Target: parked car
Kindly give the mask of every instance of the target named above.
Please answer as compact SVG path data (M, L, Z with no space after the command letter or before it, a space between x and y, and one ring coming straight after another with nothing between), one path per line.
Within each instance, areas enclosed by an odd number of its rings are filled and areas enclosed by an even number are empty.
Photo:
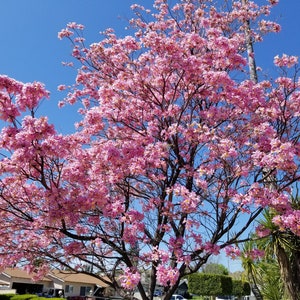
M185 298L181 295L177 294L174 294L171 296L171 300L188 300Z
M159 297L163 295L163 292L160 290L155 290L153 296L155 297Z
M38 296L48 298L64 298L64 290L62 289L57 289L51 288L47 291L45 291L41 293L38 293Z

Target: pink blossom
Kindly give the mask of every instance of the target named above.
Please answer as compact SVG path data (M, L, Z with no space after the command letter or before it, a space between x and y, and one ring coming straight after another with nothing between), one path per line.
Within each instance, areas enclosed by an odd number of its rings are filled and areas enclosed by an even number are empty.
M264 256L265 253L264 250L256 249L250 249L252 250L248 251L245 253L244 254L245 257L248 257L253 260L256 260Z
M73 32L68 29L62 29L58 34L58 38L61 39L65 38L66 37L71 37L73 34Z
M173 191L175 195L181 199L180 205L182 210L188 212L186 213L190 213L196 210L198 205L199 205L200 200L198 196L193 192L192 191L188 191L185 187L178 185L176 186L175 186Z
M67 256L68 255L76 255L81 253L83 249L82 247L83 245L79 242L73 241L75 242L72 242L64 246L64 250Z
M247 77L249 64L255 55L245 53L245 19L251 24L250 39L256 42L262 40L261 34L281 29L267 18L271 8L277 1L269 1L270 5L260 6L251 0L244 5L239 1L234 1L231 11L222 11L212 5L213 1L179 1L171 8L171 1L155 0L151 18L144 18L149 10L134 4L136 16L130 23L135 35L120 37L111 29L106 30L100 39L86 48L82 34L83 26L72 21L58 34L59 38L68 38L72 44L72 62L64 64L78 70L72 86L59 85L58 90L68 89L66 97L59 105L73 105L78 111L77 129L73 134L58 134L48 118L37 114L37 109L49 93L40 82L22 83L5 76L0 76L0 116L2 128L0 135L1 157L0 162L0 223L1 267L26 261L32 270L38 256L41 261L81 270L88 264L95 266L108 276L125 267L119 282L122 289L133 290L139 283L141 275L138 270L151 269L156 276L150 277L150 286L161 283L167 291L176 286L186 271L204 263L203 258L219 254L223 247L232 259L241 254L237 246L247 231L247 226L255 221L256 212L265 207L275 209L278 214L272 221L282 231L288 230L299 235L299 211L293 208L291 202L291 187L298 183L300 146L299 142L300 82L297 77L297 68L285 69L296 65L298 57L292 56L275 57L274 62L284 76L256 83ZM256 259L264 254L254 250L247 255ZM258 236L265 236L269 233L262 227L257 229Z
M132 290L137 286L140 281L141 277L140 273L137 270L133 269L127 268L123 271L123 275L121 275L119 279L122 287L127 290Z
M66 85L60 85L56 88L60 91L62 91L66 89Z
M84 25L76 23L77 22L69 22L67 25L68 28L73 29L77 29L82 30L84 29Z
M296 56L289 56L285 54L283 54L282 57L279 57L278 55L274 57L274 64L279 67L286 67L290 68L296 64L298 63L298 57Z
M225 247L225 251L226 255L233 259L235 259L241 255L241 251L240 250L237 246L231 246L233 245Z
M269 235L270 235L270 229L263 227L265 226L260 225L256 227L256 235L259 237L265 237Z
M170 285L171 286L175 285L177 282L179 277L179 273L178 269L174 269L170 267L168 267L164 265L159 265L157 268L157 279L160 284L164 286Z
M260 30L265 33L268 32L280 32L281 28L282 27L278 24L274 22L263 20L260 23Z
M209 253L211 253L215 255L218 255L220 252L220 247L217 245L210 242L206 242L203 246L203 249Z
M269 0L269 2L271 5L275 5L279 3L279 0Z
M296 235L300 235L300 210L296 210L294 211L288 211L287 213L280 215L275 216L272 221L273 221L275 225L279 226L280 230L286 231L284 230L289 229Z

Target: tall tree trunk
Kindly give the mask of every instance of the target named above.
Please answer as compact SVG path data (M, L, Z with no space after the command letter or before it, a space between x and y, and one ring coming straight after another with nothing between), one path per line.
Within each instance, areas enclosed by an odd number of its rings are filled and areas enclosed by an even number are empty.
M246 20L244 25L245 27L245 40L247 52L250 77L250 79L255 83L259 82L258 81L257 71L256 67L256 63L254 55L254 51L253 42L251 35L251 32L250 19ZM245 6L248 4L248 0L241 0L242 5Z
M263 300L263 297L260 290L259 286L257 284L255 276L252 271L250 271L251 273L250 278L251 276L251 280L249 281L252 281L251 290L253 293L256 299L257 300Z
M245 29L244 28L245 40L245 45L247 50L247 54L249 70L250 79L255 83L257 83L258 79L256 67L256 63L254 53L253 41L251 35L251 31L250 20L246 20L244 25ZM257 285L255 277L252 271L250 271L251 273L251 280L253 284L252 288L251 289L255 296L257 300L263 300L263 297L260 290L259 286ZM241 2L244 7L248 4L248 0L241 0Z
M285 250L281 245L276 245L275 249L276 253L275 253L277 258L280 269L281 276L284 281L284 284L287 292L289 296L290 300L300 300L300 284L299 277L300 277L299 273L300 264L299 266L300 259L300 255L299 251L296 250L298 258L294 257L294 251L292 251L292 255L289 259L288 255Z
M290 249L286 250L281 245L277 244L276 247L276 255L280 270L281 276L284 282L285 288L289 294L290 300L300 300L300 251L296 250L291 250L290 254ZM256 63L254 53L253 41L251 35L251 27L250 20L246 20L244 25L245 29L245 40L247 52L250 78L254 83L258 83L258 78L257 74ZM276 181L266 179L271 188L276 188ZM241 2L244 7L248 5L248 0L241 0ZM263 170L266 175L267 173L266 178L272 176L268 170ZM261 297L260 289L256 286Z

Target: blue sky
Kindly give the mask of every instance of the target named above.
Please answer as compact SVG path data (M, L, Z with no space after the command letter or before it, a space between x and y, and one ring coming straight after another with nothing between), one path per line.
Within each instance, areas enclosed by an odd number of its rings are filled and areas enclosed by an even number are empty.
M24 82L38 81L43 82L51 93L50 101L44 101L40 112L49 115L50 121L56 123L58 131L72 131L74 120L77 116L74 108L68 107L58 110L57 105L58 101L63 97L62 93L57 92L57 85L74 82L76 73L70 69L62 66L61 62L70 60L71 45L67 40L60 41L57 37L57 33L69 22L73 21L86 25L85 36L89 43L99 41L100 37L99 32L109 27L113 27L120 36L127 25L127 20L132 17L130 6L133 0L18 0L11 0L7 1L1 1L0 18L0 74L5 74L18 80Z
M71 131L76 117L75 109L68 107L61 110L57 110L57 103L64 96L56 91L58 84L73 83L76 74L68 68L62 66L60 62L69 60L71 47L67 40L59 41L56 34L70 21L84 24L86 28L85 35L89 43L95 42L100 39L99 32L109 27L114 28L119 35L126 34L124 30L127 25L127 20L132 17L130 5L138 1L148 8L152 6L152 0L29 0L12 0L6 1L2 0L0 14L0 74L5 74L18 80L25 82L37 80L43 82L51 93L51 100L44 103L41 110L50 116L50 121L55 123L59 131ZM277 54L288 53L296 55L300 55L300 22L299 18L300 0L281 0L279 5L273 11L273 18L282 25L282 32L277 35L273 34L265 38L265 43L257 46L258 64L272 71L272 59ZM258 0L262 3L267 0Z

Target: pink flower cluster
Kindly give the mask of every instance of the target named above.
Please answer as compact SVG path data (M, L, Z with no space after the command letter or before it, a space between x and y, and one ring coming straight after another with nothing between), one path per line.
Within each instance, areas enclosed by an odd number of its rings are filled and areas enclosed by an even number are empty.
M279 214L273 221L282 231L288 229L300 236L299 211L292 208L290 199L292 186L299 183L299 153L300 82L297 75L298 68L289 69L299 62L296 56L275 57L274 62L284 76L258 83L244 78L248 71L245 44L245 20L256 27L248 31L253 42L261 40L260 32L279 31L278 25L263 19L270 14L270 5L261 6L252 1L234 1L231 11L219 11L210 1L182 0L170 8L167 0L156 0L150 23L141 14L149 12L141 6L133 6L138 16L131 22L137 34L120 38L110 28L103 33L103 39L86 48L82 34L83 26L72 21L58 35L59 39L66 38L72 42L74 63L65 63L70 66L81 64L73 86L58 85L60 91L69 90L64 103L79 105L80 118L75 134L60 135L44 116L36 117L36 109L48 93L42 84L37 82L25 84L0 75L0 118L3 125L0 136L1 157L0 164L0 242L1 248L0 265L4 266L27 260L32 268L37 257L43 260L81 269L85 263L100 265L110 275L121 266L125 268L119 282L124 289L133 290L140 282L142 267L153 269L152 286L158 282L168 288L177 284L186 271L196 272L206 258L218 254L225 246L227 255L234 258L241 254L237 246L261 209L268 207L276 209ZM245 255L256 258L264 254L254 249ZM267 236L267 230L258 227L258 236ZM268 0L274 6L277 0Z
M240 250L237 246L231 246L233 245L225 247L225 252L227 256L228 256L232 259L236 259L237 258L241 255L241 251Z
M300 210L295 210L282 215L278 215L274 217L272 221L282 230L290 229L295 235L300 236Z
M157 279L160 284L164 286L168 286L168 285L172 286L176 284L178 280L179 276L179 272L178 269L176 269L163 265L159 264L157 268Z
M180 204L181 210L186 212L187 213L191 213L196 211L200 201L199 197L192 191L188 191L185 187L180 185L176 185L173 190L174 195L177 197L180 202Z
M168 263L170 258L170 254L169 251L160 249L157 248L159 247L153 247L152 251L148 252L141 253L141 257L143 261L147 264L154 262L163 262L161 263L166 264Z
M124 274L120 276L119 280L122 287L127 290L132 290L137 286L140 281L141 277L140 273L135 269L126 268L123 273Z
M264 237L266 237L270 235L271 231L270 229L263 227L265 226L260 225L256 227L256 231L255 231L257 236L261 238Z
M260 29L263 33L272 32L280 32L281 28L282 27L278 24L274 22L263 20L260 23Z
M83 30L84 28L85 27L81 24L77 24L76 22L71 22L67 24L67 28L61 30L58 34L58 38L60 39L67 38L65 37L69 38L74 35L74 30Z
M243 254L246 258L250 258L252 260L256 260L263 257L265 253L264 250L256 249L252 249L248 251L247 251Z
M28 109L32 110L37 107L41 100L49 97L49 92L45 89L44 85L38 82L29 83L25 83L19 82L10 78L6 76L0 75L0 119L11 122L15 120L15 118L19 116Z
M290 68L296 64L298 63L298 57L296 56L290 56L286 54L283 54L281 57L277 55L277 56L274 57L274 64L279 67L286 67Z

